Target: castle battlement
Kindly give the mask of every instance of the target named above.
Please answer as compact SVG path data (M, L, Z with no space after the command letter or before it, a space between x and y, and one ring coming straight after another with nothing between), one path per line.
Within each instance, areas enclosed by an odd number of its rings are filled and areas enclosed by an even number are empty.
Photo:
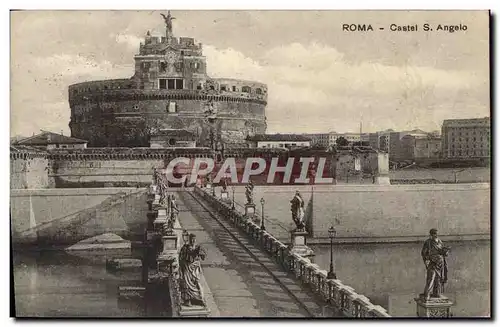
M167 47L178 50L183 51L183 55L188 56L202 56L202 43L196 43L194 38L187 37L183 37L177 38L178 37L155 36L145 35L144 43L140 43L139 50L139 55L153 55L160 54Z

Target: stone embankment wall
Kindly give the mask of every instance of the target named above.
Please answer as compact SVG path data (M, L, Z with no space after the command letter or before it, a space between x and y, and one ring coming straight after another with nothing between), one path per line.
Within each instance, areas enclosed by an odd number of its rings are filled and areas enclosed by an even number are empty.
M33 244L62 245L73 244L83 239L110 232L127 237L137 232L141 233L139 226L144 223L142 218L146 215L147 207L145 203L145 189L127 188L115 188L109 189L101 188L99 189L51 189L29 190L12 190L10 203L11 219L11 230L13 238L15 244Z
M392 170L388 173L392 181L401 181L401 183L405 180L433 180L439 183L455 183L455 175L457 183L488 183L491 179L491 169L483 167L472 167L470 168L462 168L420 169L408 169Z
M326 231L333 224L338 232L335 242L394 242L419 241L426 238L431 228L437 228L441 236L447 240L480 239L489 239L491 230L490 219L490 183L475 183L470 184L393 185L359 185L273 186L256 186L254 190L254 201L259 202L262 196L266 201L265 216L275 223L281 223L283 227L277 237L284 240L289 237L284 231L293 227L290 209L290 202L296 190L300 190L306 205L306 215L312 214L313 235L316 241L329 242ZM236 187L235 199L240 205L246 202L244 187ZM261 212L259 204L257 211Z
M39 189L53 186L48 175L48 171L50 163L48 158L45 156L23 156L11 155L10 162L10 189Z

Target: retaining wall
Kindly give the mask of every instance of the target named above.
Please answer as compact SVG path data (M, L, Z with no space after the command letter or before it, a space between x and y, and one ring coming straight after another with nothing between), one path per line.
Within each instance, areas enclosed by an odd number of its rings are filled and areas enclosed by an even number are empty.
M144 224L143 218L146 214L147 208L145 204L145 189L121 188L103 189L51 189L29 190L12 190L10 203L11 219L11 230L14 242L21 244L42 242L52 245L62 245L75 243L83 239L105 233L110 232L126 235L132 232L139 224Z
M437 228L444 239L449 240L478 239L490 239L490 187L489 183L475 183L471 184L383 185L336 185L296 186L255 186L254 191L254 200L260 213L260 197L266 199L265 212L266 218L280 223L289 230L294 227L290 211L290 202L296 190L300 190L307 207L315 189L311 208L306 208L306 212L312 212L312 231L315 239L327 237L327 230L333 224L337 231L336 242L389 242L414 241L426 238L431 228ZM243 187L236 187L235 201L243 205L246 201ZM289 238L283 228L283 233L276 236L282 239Z

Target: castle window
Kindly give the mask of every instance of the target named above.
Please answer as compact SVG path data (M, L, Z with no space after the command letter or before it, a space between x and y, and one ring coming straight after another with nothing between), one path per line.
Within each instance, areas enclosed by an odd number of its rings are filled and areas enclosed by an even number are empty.
M262 89L258 88L255 90L256 94L262 94Z
M197 89L200 90L202 89L202 85L200 82L197 86Z
M251 88L247 86L243 86L242 88L242 92L249 93L251 93Z
M159 79L159 89L184 89L184 80L182 79Z
M232 91L234 92L238 91L237 90L236 86L232 86Z
M177 111L177 106L176 102L170 101L167 106L167 109L169 113L176 113Z
M220 90L222 91L226 91L227 88L226 85L221 85Z
M194 71L198 71L198 70L200 67L200 63L198 62L191 62L190 66Z

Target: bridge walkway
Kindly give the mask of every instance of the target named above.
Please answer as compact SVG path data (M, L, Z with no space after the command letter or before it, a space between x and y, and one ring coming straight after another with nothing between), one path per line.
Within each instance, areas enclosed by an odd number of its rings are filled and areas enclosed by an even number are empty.
M180 191L176 193L180 210L179 220L183 228L197 235L197 242L204 246L208 254L202 265L205 279L212 295L219 314L225 317L309 317L336 316L329 309L325 308L317 298L290 275L282 271L278 265L272 261L267 254L248 240L246 236L228 223L193 194L187 191Z

